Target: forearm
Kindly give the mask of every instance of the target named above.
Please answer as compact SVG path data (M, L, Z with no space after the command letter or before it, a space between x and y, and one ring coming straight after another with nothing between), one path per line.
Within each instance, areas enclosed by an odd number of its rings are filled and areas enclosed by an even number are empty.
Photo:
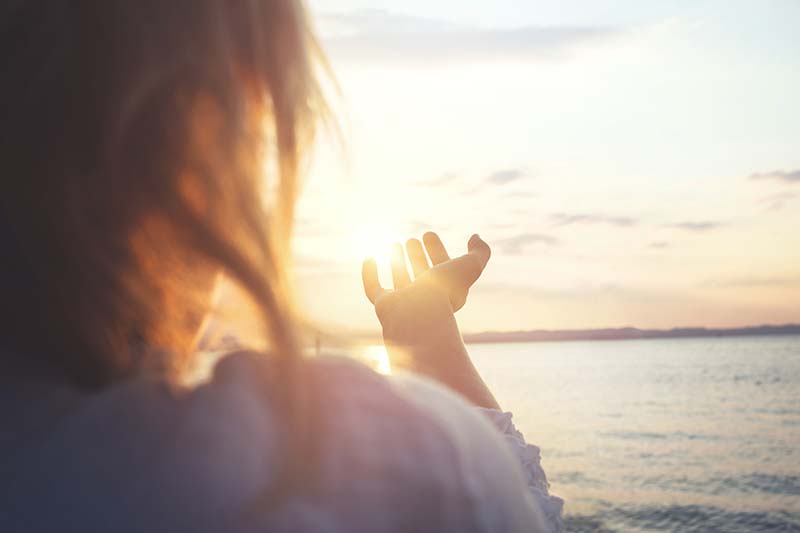
M384 338L393 366L405 368L436 380L460 394L477 406L495 409L499 408L496 400L472 363L465 347L453 313L464 305L469 289L481 274L491 255L490 247L476 234L469 239L467 254L451 259L436 233L428 232L423 237L425 249L417 239L410 239L405 246L415 279L412 284L404 257L403 247L399 244L394 245L391 263L395 291L387 291L380 286L376 262L370 258L363 263L362 274L366 296L375 306L375 311L382 326ZM432 265L427 262L426 249Z
M497 401L473 364L463 343L459 342L447 347L410 347L400 348L410 361L409 370L434 379L462 396L475 406L493 409L500 409ZM390 353L399 349L395 347Z
M451 308L446 299L437 299L428 294L424 294L426 300L424 308L429 312L399 322L404 326L396 330L390 327L384 329L384 340L393 366L426 376L437 381L460 394L476 406L499 409L498 403L472 362L463 341Z

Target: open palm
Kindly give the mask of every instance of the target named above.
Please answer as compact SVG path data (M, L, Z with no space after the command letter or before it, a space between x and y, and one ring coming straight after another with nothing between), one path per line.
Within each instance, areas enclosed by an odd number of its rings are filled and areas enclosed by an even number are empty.
M403 245L395 244L392 251L391 266L394 290L387 290L380 285L375 260L367 259L364 263L362 273L364 287L367 298L375 305L376 313L384 328L384 333L404 332L401 336L406 337L409 329L420 332L423 321L436 323L438 315L445 313L449 315L463 307L470 288L482 273L491 255L490 247L477 235L473 235L468 242L468 252L461 256L451 259L437 234L428 231L421 240L411 239L406 242L405 248L410 266L410 272L406 265Z

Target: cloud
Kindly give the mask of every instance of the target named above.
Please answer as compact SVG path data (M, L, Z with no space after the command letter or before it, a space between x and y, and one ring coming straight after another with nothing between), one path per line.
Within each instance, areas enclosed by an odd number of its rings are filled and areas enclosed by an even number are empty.
M415 183L416 186L427 187L440 187L447 184L457 180L459 176L455 173L450 172L444 174L439 177L428 180L420 181Z
M510 293L516 295L525 295L543 299L568 300L576 300L580 302L585 302L599 297L626 298L637 300L649 301L654 292L643 289L614 283L603 283L566 287L545 287L512 283L479 283L472 288L470 292L495 293Z
M777 288L786 287L800 287L800 277L744 277L725 280L711 281L702 285L703 287L718 288L766 288L773 287Z
M413 220L406 225L407 229L410 234L418 236L434 227L432 224L423 221L417 220ZM436 227L438 231L442 231L447 228L441 224L437 224Z
M485 192L487 188L501 188L512 183L519 182L531 176L529 172L522 168L507 168L494 171L484 177L478 181L473 181L472 185L462 190L460 194L468 196ZM531 191L526 191L514 190L514 188L507 188L506 195L518 197L530 197L537 195Z
M503 60L515 60L556 59L567 54L579 45L606 40L621 33L620 29L605 27L550 27L528 26L498 29L463 27L441 20L405 15L379 9L365 9L342 13L325 14L320 17L324 42L331 55L351 62L384 65L388 63L433 65Z
M485 181L490 184L497 185L504 185L522 179L528 175L520 169L505 169L494 172L487 177Z
M511 255L515 255L521 253L533 245L539 244L549 246L553 246L558 244L558 240L554 237L545 234L531 233L524 233L509 238L492 241L492 245L498 249L503 253Z
M550 216L555 226L564 226L574 224L603 224L621 227L630 227L637 224L637 220L630 217L591 213L592 214L581 213L577 214L565 213L555 213Z
M365 8L344 12L332 12L321 14L318 18L321 24L321 31L323 38L339 37L351 35L368 35L406 33L422 33L451 30L457 27L443 20L404 14L378 8L376 9Z
M686 221L667 225L666 227L694 232L704 232L723 227L725 224L713 221Z
M763 173L755 173L750 175L749 179L754 180L776 180L791 183L800 183L800 169L787 172L779 170Z
M506 192L503 196L517 199L532 198L536 198L540 195L534 191L524 190L511 190ZM528 214L527 210L523 211L519 211L520 214Z
M656 241L648 244L648 248L655 249L664 249L669 247L670 245L668 242L664 241Z
M765 205L767 210L773 211L782 209L787 204L791 202L796 198L800 197L799 193L786 191L773 194L762 198L758 203L762 205Z

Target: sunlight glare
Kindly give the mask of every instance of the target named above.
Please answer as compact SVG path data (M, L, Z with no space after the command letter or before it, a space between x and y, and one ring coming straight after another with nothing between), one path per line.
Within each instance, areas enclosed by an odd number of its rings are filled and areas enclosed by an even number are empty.
M390 360L387 352L385 346L381 345L367 346L364 351L364 356L367 364L380 374L388 375L392 373Z
M376 260L379 265L389 263L392 242L399 242L397 234L382 226L372 224L363 226L355 233L355 247L360 256L364 258L370 257Z

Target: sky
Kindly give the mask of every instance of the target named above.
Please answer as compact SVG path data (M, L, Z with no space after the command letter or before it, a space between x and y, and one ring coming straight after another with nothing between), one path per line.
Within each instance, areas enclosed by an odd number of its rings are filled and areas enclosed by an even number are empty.
M370 254L385 262L390 244L432 230L439 232L452 255L464 252L469 235L478 232L493 248L492 260L457 317L463 331L620 327L667 328L682 326L732 327L753 324L800 322L800 0L478 0L367 0L315 0L309 5L341 92L332 99L342 135L323 134L311 164L298 215L295 245L297 294L310 319L342 331L377 331L378 324L360 286L360 259ZM386 267L381 281L391 283Z

